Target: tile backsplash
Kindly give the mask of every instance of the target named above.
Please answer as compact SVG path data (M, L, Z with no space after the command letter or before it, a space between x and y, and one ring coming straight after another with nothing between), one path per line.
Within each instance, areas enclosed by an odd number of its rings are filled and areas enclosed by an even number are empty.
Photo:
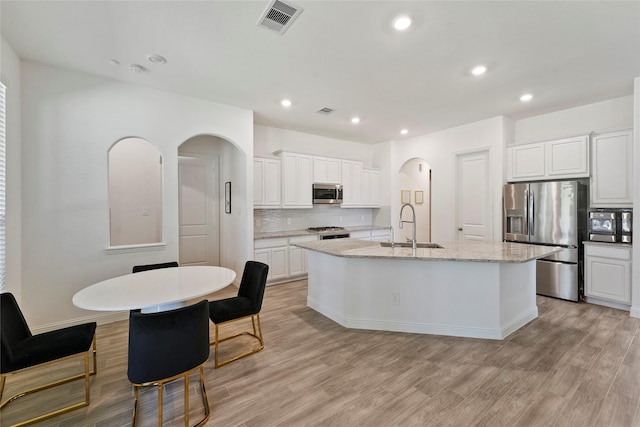
M285 231L305 229L309 227L334 226L344 227L370 225L376 225L389 226L388 219L385 224L384 212L388 207L374 209L370 208L344 209L337 206L316 205L311 209L254 209L254 233L266 232Z

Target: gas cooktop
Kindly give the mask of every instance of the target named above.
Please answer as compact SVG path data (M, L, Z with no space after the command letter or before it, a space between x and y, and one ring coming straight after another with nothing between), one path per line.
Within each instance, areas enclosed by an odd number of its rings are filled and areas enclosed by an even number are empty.
M343 227L329 226L325 226L323 227L310 227L306 230L311 231L319 232L336 231L342 231L346 229Z

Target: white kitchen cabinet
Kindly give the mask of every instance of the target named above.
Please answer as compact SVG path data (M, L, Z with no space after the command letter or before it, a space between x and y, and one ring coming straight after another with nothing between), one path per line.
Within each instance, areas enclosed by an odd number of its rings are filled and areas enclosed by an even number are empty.
M597 134L592 136L591 144L592 174L590 186L592 207L633 207L633 134L632 129L619 131Z
M341 174L341 160L333 158L313 156L313 183L323 183L338 184L342 183Z
M341 160L342 172L343 198L342 208L357 207L362 207L362 181L363 163L358 161L346 160Z
M306 250L292 245L298 242L317 240L319 236L315 235L296 236L267 239L259 239L254 242L254 259L269 265L269 271L267 280L269 284L280 283L298 279L307 274L307 255Z
M386 228L384 229L375 229L371 230L371 240L374 241L391 241L391 236L390 229Z
M525 181L555 179L568 179L589 177L589 140L587 135L513 146L507 148L507 181Z
M254 208L274 208L281 206L281 163L279 159L267 158L262 158L256 157L253 162L254 172L254 201L253 199Z
M356 231L351 231L349 237L354 239L367 240L371 240L371 230L358 230Z
M365 207L380 207L380 194L379 190L380 182L380 174L379 170L371 169L364 169L363 167L361 178L361 205Z
M269 266L267 281L271 281L283 279L288 277L288 249L286 245L279 247L256 249L254 253L254 259L264 263Z
M299 247L293 246L294 243L319 240L317 234L312 236L294 236L289 238L289 277L293 278L293 277L306 275L308 271L307 256L307 250Z
M523 180L544 179L545 173L545 157L544 153L545 147L544 143L537 143L533 144L526 144L518 146L509 147L507 150L508 157L507 162L508 168L510 172L509 176L510 180Z
M312 186L313 180L312 171L313 167L312 162L312 156L303 154L281 152L282 172L282 208L312 208Z
M585 136L580 136L550 141L546 141L546 175L550 178L577 178L589 176L589 138L586 134Z
M588 302L629 310L631 302L631 263L632 251L631 247L593 244L585 243L585 295Z

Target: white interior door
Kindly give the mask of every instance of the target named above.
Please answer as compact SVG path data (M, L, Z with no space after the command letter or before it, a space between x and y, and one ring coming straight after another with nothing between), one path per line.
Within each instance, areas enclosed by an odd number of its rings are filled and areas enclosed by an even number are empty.
M489 164L489 150L479 151L479 152L462 153L456 155L457 169L457 183L456 187L457 207L457 240L491 240L491 198Z
M216 158L207 158L179 157L178 164L179 194L179 265L219 265L219 215L217 191L217 175Z

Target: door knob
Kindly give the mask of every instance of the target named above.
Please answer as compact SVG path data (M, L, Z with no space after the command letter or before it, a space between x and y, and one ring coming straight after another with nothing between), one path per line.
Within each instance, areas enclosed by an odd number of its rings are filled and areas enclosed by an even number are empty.
M458 227L458 231L463 231L463 227Z

